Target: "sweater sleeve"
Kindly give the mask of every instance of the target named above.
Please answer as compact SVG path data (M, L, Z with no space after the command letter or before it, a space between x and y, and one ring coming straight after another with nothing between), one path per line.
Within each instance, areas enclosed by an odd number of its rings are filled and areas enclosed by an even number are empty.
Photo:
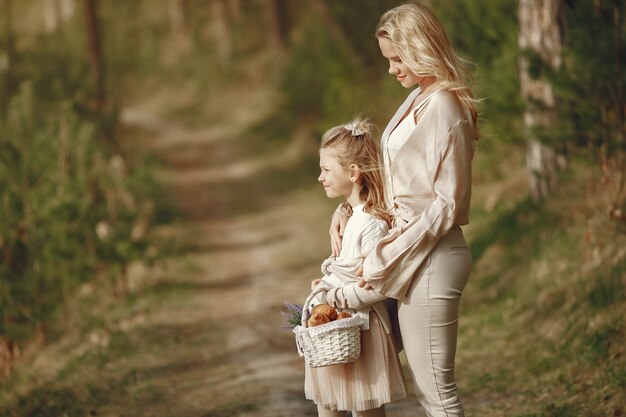
M387 297L372 290L366 290L358 286L356 282L342 287L333 288L324 294L325 302L339 308L347 308L360 309L374 304L387 298ZM371 251L378 241L388 233L388 227L384 221L371 216L361 231L360 241L361 251L364 256ZM353 278L358 281L357 277Z
M337 308L344 308L360 309L374 304L387 298L387 297L373 290L366 290L358 286L356 282L342 287L333 288L325 292L320 294L325 302L332 305Z

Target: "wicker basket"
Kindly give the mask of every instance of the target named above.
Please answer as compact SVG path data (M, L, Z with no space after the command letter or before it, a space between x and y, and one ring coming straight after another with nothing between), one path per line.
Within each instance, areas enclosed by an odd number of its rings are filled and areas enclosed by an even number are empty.
M352 362L359 357L361 348L361 338L360 327L363 320L359 317L352 317L334 321L314 327L307 327L307 319L308 306L317 293L328 290L321 285L311 293L305 302L303 308L301 325L294 328L296 343L300 356L304 356L305 361L311 368Z

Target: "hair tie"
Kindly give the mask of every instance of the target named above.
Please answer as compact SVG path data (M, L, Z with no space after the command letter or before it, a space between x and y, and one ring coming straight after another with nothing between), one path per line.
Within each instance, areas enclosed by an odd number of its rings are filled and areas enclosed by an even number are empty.
M364 129L360 127L357 126L357 123L353 122L345 125L345 129L351 132L352 136L358 137L366 133Z

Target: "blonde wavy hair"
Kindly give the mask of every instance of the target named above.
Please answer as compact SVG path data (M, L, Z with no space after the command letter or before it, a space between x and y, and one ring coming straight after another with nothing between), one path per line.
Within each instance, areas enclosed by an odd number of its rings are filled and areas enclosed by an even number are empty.
M384 195L384 183L383 166L378 146L373 136L374 126L367 118L357 117L351 122L334 127L325 132L321 141L320 149L333 149L337 161L347 172L354 163L359 167L361 180L360 197L364 205L364 211L387 222L390 227L393 218L386 206Z
M396 7L386 12L381 16L376 31L376 39L385 38L391 41L395 47L400 58L417 76L434 76L442 87L455 92L464 107L469 110L474 123L477 139L478 135L477 122L479 101L473 98L473 94L467 78L467 67L471 64L455 53L441 23L432 10L422 4L416 3L408 3Z

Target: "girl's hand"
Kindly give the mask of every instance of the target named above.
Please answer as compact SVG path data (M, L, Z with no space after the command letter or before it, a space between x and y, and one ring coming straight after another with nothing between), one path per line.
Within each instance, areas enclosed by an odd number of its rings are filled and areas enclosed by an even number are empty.
M318 284L323 280L321 279L314 279L316 280L312 280L311 285L311 291L313 291Z
M331 250L333 256L339 256L341 250L342 242L342 236L343 236L346 224L349 218L347 214L344 213L339 210L336 210L333 215L329 231L330 236Z

